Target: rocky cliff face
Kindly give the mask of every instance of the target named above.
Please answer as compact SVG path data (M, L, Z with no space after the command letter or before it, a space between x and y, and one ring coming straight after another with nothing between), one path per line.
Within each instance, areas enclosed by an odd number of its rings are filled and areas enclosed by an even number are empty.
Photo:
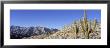
M26 37L28 37L36 35L46 34L58 31L58 29L51 29L44 27L25 27L15 26L11 26L10 29L10 35L11 37L9 38L14 39L18 39Z

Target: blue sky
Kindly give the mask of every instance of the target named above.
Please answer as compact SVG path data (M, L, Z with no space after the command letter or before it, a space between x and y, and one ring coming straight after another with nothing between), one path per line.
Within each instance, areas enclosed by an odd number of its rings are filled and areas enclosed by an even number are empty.
M11 17L10 22L11 25L24 26L28 27L31 26L41 26L51 28L60 28L66 24L70 24L71 23L75 20L78 20L83 17L84 14L84 10L10 10L10 19ZM87 10L87 15L88 19L92 19L92 21L95 17L98 21L101 21L101 10Z

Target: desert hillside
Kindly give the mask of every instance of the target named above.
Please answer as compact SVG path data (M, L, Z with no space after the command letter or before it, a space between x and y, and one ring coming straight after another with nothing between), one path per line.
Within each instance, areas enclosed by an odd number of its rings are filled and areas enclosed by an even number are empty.
M93 20L89 20L87 17L86 13L86 9L84 12L84 17L80 19L75 21L69 25L64 26L62 29L62 30L59 31L54 34L49 36L50 37L43 38L46 39L100 39L101 37L101 29L100 25L101 27L100 22L99 23L95 17Z

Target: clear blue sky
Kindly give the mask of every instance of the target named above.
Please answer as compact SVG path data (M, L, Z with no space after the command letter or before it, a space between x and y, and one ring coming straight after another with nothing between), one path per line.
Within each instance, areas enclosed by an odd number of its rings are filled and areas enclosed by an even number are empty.
M82 18L84 14L84 10L10 10L10 19L11 17L10 22L11 25L24 26L28 27L31 26L41 26L51 28L60 28L66 24L69 24L75 20L79 20L79 18ZM99 20L97 21L101 21L101 10L87 10L87 17L90 19L94 19L95 18Z

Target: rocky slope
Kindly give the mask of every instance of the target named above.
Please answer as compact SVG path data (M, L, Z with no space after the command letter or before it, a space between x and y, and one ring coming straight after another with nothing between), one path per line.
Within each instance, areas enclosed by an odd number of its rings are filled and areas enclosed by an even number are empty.
M68 31L59 31L55 33L54 34L44 38L45 39L87 39L84 33L85 32L81 32L81 31L76 34L76 32L72 31L69 27L69 29L66 30ZM89 33L89 38L88 39L101 39L101 32L99 27L97 30L97 31Z

